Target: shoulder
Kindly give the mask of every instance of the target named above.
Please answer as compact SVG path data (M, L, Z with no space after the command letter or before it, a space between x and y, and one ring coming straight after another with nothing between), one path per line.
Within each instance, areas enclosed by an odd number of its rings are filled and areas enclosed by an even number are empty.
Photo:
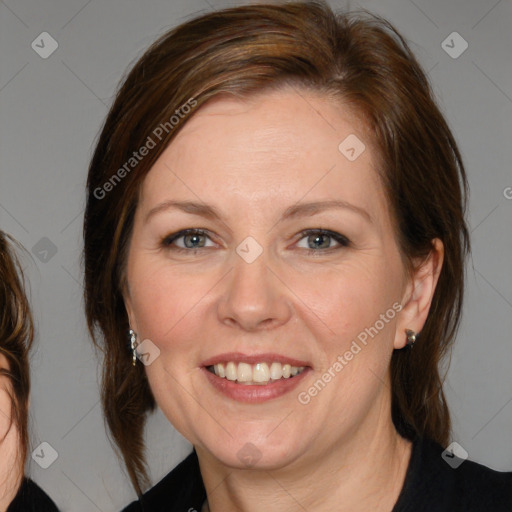
M194 451L185 459L153 487L121 511L124 512L138 512L144 510L144 512L164 512L201 510L202 503L206 498L206 493L201 476L196 452Z
M393 512L399 512L411 510L419 511L423 510L478 512L512 512L512 472L500 472L473 461L461 459L432 440L424 438L414 440L412 455L403 490Z
M16 496L9 506L6 512L59 512L58 508L48 495L33 481L29 478L25 477Z

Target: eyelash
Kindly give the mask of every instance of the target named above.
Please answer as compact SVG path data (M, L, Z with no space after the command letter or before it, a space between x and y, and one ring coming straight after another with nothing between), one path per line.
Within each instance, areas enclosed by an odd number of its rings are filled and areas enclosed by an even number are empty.
M315 235L321 235L330 237L340 244L338 247L330 247L326 249L305 249L309 254L328 253L343 247L348 247L352 244L349 239L343 235L329 230L317 228L318 229L309 229L303 230L300 234L299 241L308 236ZM185 236L190 235L206 236L209 238L208 231L200 229L185 229L173 234L169 235L162 239L161 244L164 248L179 252L196 252L202 249L209 249L206 247L191 248L171 247L171 246L174 241Z

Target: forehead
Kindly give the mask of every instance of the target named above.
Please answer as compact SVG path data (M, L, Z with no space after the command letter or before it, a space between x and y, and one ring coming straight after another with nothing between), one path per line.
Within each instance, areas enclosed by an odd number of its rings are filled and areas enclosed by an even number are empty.
M332 199L350 200L367 209L376 217L385 205L381 184L374 167L373 151L364 124L340 103L311 92L289 88L255 95L243 100L226 95L214 98L200 107L158 159L144 180L141 207L150 208L154 203L172 198L201 200L218 203L227 197L240 208L249 208L253 205L273 209L278 205L293 203L305 198L309 201ZM360 153L355 159L349 159L355 152Z

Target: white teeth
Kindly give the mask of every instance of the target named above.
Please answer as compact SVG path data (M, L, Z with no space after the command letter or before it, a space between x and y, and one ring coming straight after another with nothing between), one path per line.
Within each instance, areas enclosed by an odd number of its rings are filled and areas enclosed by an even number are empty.
M282 376L282 364L277 362L273 362L271 365L270 370L270 378L273 380L277 380L281 378Z
M229 380L233 381L237 380L237 367L234 362L228 362L225 369L226 378ZM216 370L216 374L220 376L217 371Z
M238 366L237 378L238 382L248 382L252 380L252 366L246 363L239 363Z
M270 372L267 363L257 363L252 370L252 380L256 382L267 382L270 378Z
M274 381L282 378L287 379L301 373L306 367L298 367L287 364L282 364L278 362L272 362L271 364L264 362L252 365L247 363L236 363L232 361L225 363L220 363L213 366L213 371L218 377L225 378L231 381L236 381L245 384L267 384L270 380Z

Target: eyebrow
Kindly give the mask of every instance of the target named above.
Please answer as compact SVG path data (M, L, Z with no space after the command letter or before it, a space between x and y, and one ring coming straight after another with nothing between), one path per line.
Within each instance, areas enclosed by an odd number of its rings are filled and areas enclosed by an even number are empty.
M368 222L373 223L373 219L367 211L357 206L342 200L330 200L326 201L320 201L305 203L301 203L288 207L283 214L280 221L303 216L311 216L317 213L330 209L346 209L356 213L365 218ZM217 209L213 206L208 204L189 201L178 201L170 200L161 203L150 210L146 216L144 222L146 223L150 218L156 214L169 209L178 209L188 213L212 219L220 220L224 222L223 217Z

